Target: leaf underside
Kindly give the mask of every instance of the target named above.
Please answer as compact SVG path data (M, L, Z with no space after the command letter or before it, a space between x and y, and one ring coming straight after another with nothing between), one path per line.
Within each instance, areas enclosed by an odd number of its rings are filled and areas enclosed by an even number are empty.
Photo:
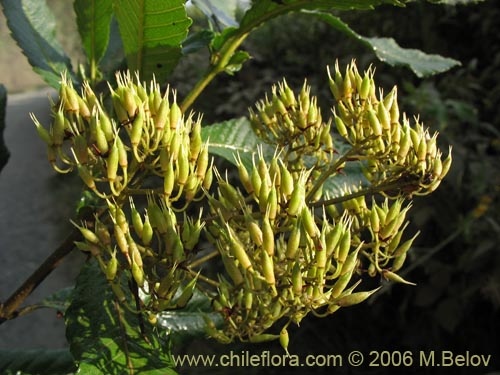
M72 302L65 315L67 331L66 335L70 344L71 352L79 364L79 373L86 374L131 374L160 375L175 374L171 358L163 342L152 330L147 321L143 322L145 330L144 335L141 333L139 316L124 307L116 301L115 296L94 258L84 266L77 280ZM122 274L121 287L125 291L126 283Z
M115 14L118 22L128 64L130 70L139 72L141 78L148 81L154 74L159 82L164 82L177 64L181 54L181 43L186 37L191 21L187 16L183 0L113 0Z
M71 63L69 58L64 52L62 47L56 38L56 21L45 1L35 0L0 0L12 35L32 66L34 71L40 75L47 83L53 87L57 88L59 84L61 73L65 71L71 71Z

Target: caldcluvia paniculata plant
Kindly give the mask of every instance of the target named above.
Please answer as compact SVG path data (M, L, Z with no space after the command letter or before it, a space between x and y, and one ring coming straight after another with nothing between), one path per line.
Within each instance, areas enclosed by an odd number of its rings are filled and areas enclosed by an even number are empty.
M219 341L228 343L236 339L253 342L279 338L284 349L288 346L287 326L291 323L299 324L306 315L328 316L341 308L362 302L379 289L357 291L362 275L378 276L397 282L409 283L398 275L414 238L404 235L412 195L427 195L437 188L451 165L451 153L444 160L436 144L437 134L430 134L417 118L411 119L399 112L396 87L386 94L375 85L372 68L360 75L353 61L342 74L337 63L328 78L334 101L332 112L325 118L306 83L297 94L284 81L271 89L272 93L250 109L250 122L255 132L267 147L255 152L250 168L235 154L239 184L228 178L226 172L216 170L209 155L209 142L201 138L201 115L182 112L171 89L162 92L158 82L143 83L127 74L117 74L117 86L110 88L110 103L105 103L86 83L79 94L63 76L58 103L52 103L53 120L47 130L32 116L40 136L47 143L49 163L61 174L76 169L85 185L103 201L105 210L91 222L76 223L85 239L75 245L97 259L117 297L124 304L128 303L127 293L117 281L118 274L124 274L139 287L141 299L140 309L154 322L156 312L185 307L196 286L211 299L213 309L221 315L221 324L216 324L206 316L207 334ZM343 172L346 163L359 163L365 178L357 188L347 188L335 195L325 191L324 185ZM203 274L209 262L224 264L224 269L215 276ZM342 148L333 136L334 129L344 141Z

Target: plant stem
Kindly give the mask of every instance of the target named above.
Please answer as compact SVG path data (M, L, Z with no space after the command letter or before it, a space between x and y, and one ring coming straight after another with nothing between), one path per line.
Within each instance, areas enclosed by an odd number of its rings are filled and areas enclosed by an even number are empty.
M214 78L225 69L232 56L236 50L246 38L248 35L248 31L228 39L219 52L215 63L212 63L211 66L205 74L196 84L183 101L180 107L184 114L192 105L197 98Z
M14 318L18 316L18 312L17 310L22 303L46 277L58 266L65 256L69 254L74 249L74 241L81 240L81 232L75 227L70 234L66 238L53 253L49 255L43 263L33 273L0 307L0 324L6 321Z

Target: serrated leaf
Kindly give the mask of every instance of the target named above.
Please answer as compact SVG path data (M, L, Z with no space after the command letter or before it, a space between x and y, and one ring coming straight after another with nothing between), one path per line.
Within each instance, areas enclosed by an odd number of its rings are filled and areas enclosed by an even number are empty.
M1 0L4 13L7 19L7 23L11 31L12 35L32 66L34 71L40 75L50 86L58 88L61 73L65 71L71 71L71 62L56 38L56 22L54 16L48 7L45 1L35 0Z
M76 366L73 358L68 349L61 349L59 350L0 350L0 373L4 375L16 375L20 373L32 375L66 375L76 371Z
M181 43L186 38L191 21L187 16L183 0L113 0L116 18L118 22L129 69L134 71L138 71L142 79L147 80L154 74L159 82L165 81L176 65L181 55Z
M453 59L431 54L427 54L419 50L413 49L406 49L399 46L393 38L379 38L375 37L371 38L365 37L357 33L339 18L327 13L317 12L306 12L306 14L310 14L322 20L338 30L357 40L372 50L381 61L393 66L405 66L409 68L419 77L423 77L428 76L446 71L456 66L461 65L459 61Z
M110 25L112 17L112 0L75 0L74 7L78 29L86 55L91 64L98 64L104 55L108 45L110 30Z
M160 338L154 333L147 321L142 321L145 332L141 333L139 316L117 302L113 293L107 281L96 262L94 258L83 267L77 279L72 302L65 315L66 325L66 335L70 344L70 351L79 364L79 373L86 374L129 374L162 375L175 374L171 358ZM126 287L126 279L122 276L121 285L124 291Z
M209 152L222 157L235 165L235 154L239 154L243 163L247 169L252 169L252 156L257 150L257 146L261 145L266 150L270 152L271 147L265 144L257 137L252 128L248 119L244 117L235 119L215 124L202 128L202 138L204 141L209 140Z
M0 85L0 172L7 162L9 158L10 154L5 144L3 135L5 128L6 111L7 99L7 91L4 85Z

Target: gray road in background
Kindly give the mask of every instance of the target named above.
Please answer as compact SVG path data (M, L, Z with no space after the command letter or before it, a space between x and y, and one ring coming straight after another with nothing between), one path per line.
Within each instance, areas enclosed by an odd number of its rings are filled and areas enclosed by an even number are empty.
M44 89L33 93L27 94L9 95L8 100L5 140L11 154L9 161L0 174L0 300L4 301L46 258L65 237L71 228L68 221L73 215L76 202L80 194L80 185L77 177L73 175L57 175L47 163L45 146L38 136L28 113L33 112L46 127L49 121L49 103L47 95L54 92L49 89ZM0 325L0 349L33 348L61 348L66 346L63 319L57 317L56 310L42 309L27 315ZM37 302L53 292L72 285L84 259L81 254L75 253L67 258L38 288L26 302L31 303Z

